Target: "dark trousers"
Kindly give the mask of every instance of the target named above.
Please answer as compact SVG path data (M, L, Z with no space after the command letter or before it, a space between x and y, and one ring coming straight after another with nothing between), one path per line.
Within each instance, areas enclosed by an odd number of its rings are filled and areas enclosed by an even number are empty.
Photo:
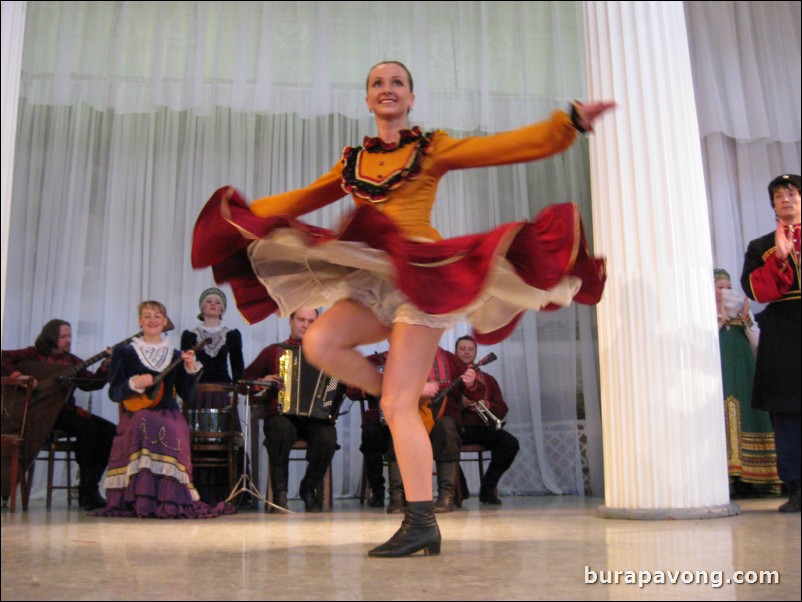
M464 431L462 439L463 444L478 444L486 447L492 451L492 460L485 474L485 480L482 484L491 487L495 487L502 475L512 464L519 450L519 443L516 437L502 429L498 430L492 427L469 425L464 427Z
M96 491L101 477L107 466L112 445L116 432L116 426L112 423L95 415L83 416L69 408L63 408L55 424L55 429L63 431L76 438L76 458L80 471L80 483L79 490L82 495Z
M362 425L362 439L360 449L364 457L367 478L371 488L375 492L383 492L385 481L383 473L383 456L392 449L389 427L383 424L375 422L369 422Z
M460 458L460 449L462 445L462 426L458 420L451 416L442 416L435 424L430 434L430 439L432 443L433 455L435 462L459 462Z
M778 471L781 480L786 484L796 481L800 481L800 447L802 417L802 413L779 413L775 412L771 414L774 429Z
M273 415L266 418L264 423L265 445L267 449L270 466L277 468L287 468L289 461L289 455L293 445L299 438L307 441L308 445L306 456L308 464L306 476L316 483L323 477L330 464L336 449L336 429L334 425L327 423L292 415Z

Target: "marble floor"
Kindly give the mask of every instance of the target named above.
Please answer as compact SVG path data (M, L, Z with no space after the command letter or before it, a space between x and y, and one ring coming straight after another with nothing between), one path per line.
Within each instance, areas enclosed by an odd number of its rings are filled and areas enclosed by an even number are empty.
M480 507L475 497L466 501L463 509L438 518L444 541L441 556L382 559L367 558L366 550L390 537L400 523L399 516L361 507L357 500L335 500L333 513L279 515L251 510L213 520L173 521L92 518L57 501L49 513L41 501L33 501L28 513L2 511L2 600L552 600L800 600L800 513L785 515L775 511L781 499L739 500L742 514L727 518L680 521L642 521L602 519L595 514L600 498L556 497L506 497L501 508ZM300 502L291 500L291 507L300 510Z

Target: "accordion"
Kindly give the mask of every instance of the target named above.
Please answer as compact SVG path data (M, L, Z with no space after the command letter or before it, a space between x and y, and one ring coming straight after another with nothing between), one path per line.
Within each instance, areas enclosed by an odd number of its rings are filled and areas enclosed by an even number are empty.
M285 346L279 361L279 373L284 385L278 395L278 410L280 414L301 416L334 423L338 417L340 408L344 400L347 387L335 378L324 374L307 362L300 346Z

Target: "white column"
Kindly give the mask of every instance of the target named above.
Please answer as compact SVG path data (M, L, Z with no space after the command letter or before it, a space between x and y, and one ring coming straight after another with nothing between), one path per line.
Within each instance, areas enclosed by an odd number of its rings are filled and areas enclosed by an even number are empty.
M2 29L2 89L0 93L2 122L1 164L0 203L0 242L2 254L0 274L0 330L4 321L4 314L8 241L13 172L20 76L25 21L26 1L3 1L2 6L2 18L0 22Z
M739 507L729 503L721 375L715 307L712 256L700 144L682 2L585 2L585 17L589 99L614 99L620 106L611 116L604 116L590 142L595 250L607 257L608 283L598 311L605 487L605 504L597 513L608 518L695 518L735 515Z

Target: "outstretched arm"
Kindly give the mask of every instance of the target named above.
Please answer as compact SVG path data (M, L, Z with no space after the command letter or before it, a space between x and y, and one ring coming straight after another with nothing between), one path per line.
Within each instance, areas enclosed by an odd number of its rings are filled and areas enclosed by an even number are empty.
M599 101L595 102L581 103L577 102L573 103L572 117L572 121L575 126L580 132L585 133L593 132L593 124L603 114L616 107L616 103L612 101Z

